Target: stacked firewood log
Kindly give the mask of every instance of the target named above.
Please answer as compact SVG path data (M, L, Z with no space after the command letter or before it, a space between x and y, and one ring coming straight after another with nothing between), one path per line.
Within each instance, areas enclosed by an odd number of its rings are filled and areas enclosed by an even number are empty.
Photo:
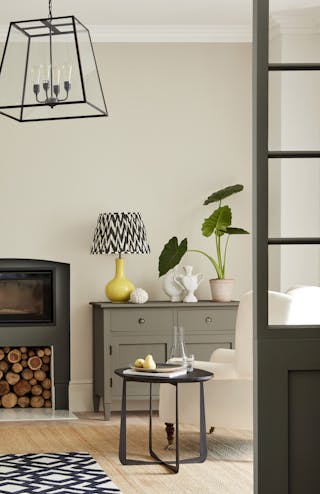
M30 407L35 408L52 408L51 357L51 347L40 348L22 347L0 347L0 407L7 408L19 407L24 408Z

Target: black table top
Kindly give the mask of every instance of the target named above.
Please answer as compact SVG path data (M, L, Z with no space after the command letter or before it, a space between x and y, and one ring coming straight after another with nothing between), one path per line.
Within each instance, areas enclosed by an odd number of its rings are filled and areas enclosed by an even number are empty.
M141 372L141 375L136 375L124 374L123 371L129 368L119 368L114 371L117 375L129 381L133 381L149 383L188 383L206 381L210 380L214 375L213 373L204 370L198 369L193 369L193 371L186 374L174 377L156 377L160 375L160 374L155 375L155 377L151 376L147 376Z

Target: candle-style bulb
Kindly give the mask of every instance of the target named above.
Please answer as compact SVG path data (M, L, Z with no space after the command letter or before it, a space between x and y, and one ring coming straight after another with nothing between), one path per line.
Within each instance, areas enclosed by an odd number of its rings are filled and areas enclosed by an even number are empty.
M66 81L70 83L71 82L72 70L72 64L65 62L62 67L62 73L63 81L66 82Z
M33 83L34 84L39 85L40 81L41 66L40 65L36 65L32 67L31 74L32 79Z
M59 66L53 66L52 71L52 84L55 85L59 85L60 83L61 70L60 70Z
M41 78L42 82L49 82L51 79L51 73L50 75L51 69L51 65L49 64L45 64L47 65L41 65Z

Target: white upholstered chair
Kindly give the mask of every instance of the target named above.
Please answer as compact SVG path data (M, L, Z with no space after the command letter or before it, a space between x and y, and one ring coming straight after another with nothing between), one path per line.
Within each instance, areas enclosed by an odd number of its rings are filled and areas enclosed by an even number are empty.
M291 296L293 300L289 323L295 325L320 325L320 286L297 286L290 288L286 293Z
M208 430L212 427L219 427L251 430L253 426L253 373L252 292L248 292L241 299L237 316L235 335L235 349L218 349L214 351L209 362L195 361L195 367L214 372L214 378L205 383L206 426ZM195 384L179 384L179 419L181 423L199 425L199 387ZM269 324L288 324L292 299L289 295L275 292L269 292ZM160 389L160 398L159 411L160 417L166 424L175 424L175 410L174 387L169 384L161 384Z

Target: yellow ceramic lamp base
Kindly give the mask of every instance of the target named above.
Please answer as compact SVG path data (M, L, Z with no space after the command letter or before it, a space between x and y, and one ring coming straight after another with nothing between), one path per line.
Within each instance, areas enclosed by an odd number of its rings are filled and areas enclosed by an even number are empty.
M129 300L131 292L136 288L130 281L126 279L124 272L124 259L119 258L115 260L116 266L116 270L115 277L106 285L105 290L106 297L112 302L115 303L125 302Z

